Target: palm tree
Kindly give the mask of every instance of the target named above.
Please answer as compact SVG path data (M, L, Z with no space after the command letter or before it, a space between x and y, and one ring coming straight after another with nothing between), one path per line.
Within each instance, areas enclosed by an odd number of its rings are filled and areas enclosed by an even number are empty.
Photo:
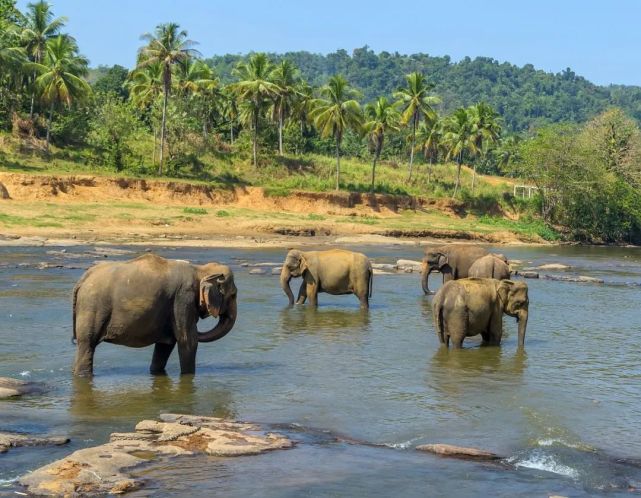
M454 157L457 163L457 176L454 191L452 197L454 199L459 188L460 184L460 179L461 167L464 155L466 152L472 155L478 151L473 130L474 126L469 111L464 108L459 108L448 118L445 128L446 130L443 139L447 149L446 159L450 160Z
M404 125L411 125L412 130L409 169L409 175L408 179L411 181L416 140L416 133L419 123L422 118L429 119L433 119L435 115L433 106L440 101L438 97L428 94L435 86L428 83L424 75L418 72L414 72L406 76L407 88L401 88L394 93L394 98L399 99L398 105L403 108L401 116L401 120Z
M283 59L272 71L270 79L279 87L274 97L273 115L278 124L279 146L279 154L283 156L283 135L284 121L291 112L294 99L296 92L296 86L300 78L299 72L295 65L287 59Z
M310 114L312 110L314 101L314 88L307 82L303 80L298 82L295 88L294 100L292 108L292 113L299 122L301 138L305 136L307 124L310 123ZM297 144L295 153L298 154L298 146Z
M130 97L135 105L142 109L147 109L153 106L163 91L163 80L162 76L163 70L161 63L157 62L135 70L129 74L129 78L126 84L129 90ZM152 115L152 124L154 140L154 144L152 154L152 165L155 165L158 133L157 124Z
M368 120L364 123L364 128L373 147L374 153L372 168L372 174L370 191L373 192L375 184L375 169L383 147L385 135L388 131L394 130L398 130L399 115L393 104L385 97L379 97L376 102L368 104L365 109Z
M428 170L428 184L431 182L432 166L434 162L438 160L438 154L443 145L442 141L443 137L443 123L436 114L433 119L424 120L419 129L419 136L418 140L421 145L425 159L428 160L429 165Z
M363 122L363 117L360 105L354 98L357 92L351 88L346 80L340 75L335 75L329 79L328 83L321 89L322 98L315 99L311 115L322 138L333 137L335 141L336 151L336 190L339 190L340 172L340 147L345 131L349 129L360 130Z
M163 95L163 101L161 131L160 158L158 174L162 175L165 142L166 138L166 127L167 105L172 83L172 66L200 54L193 47L195 43L187 38L187 32L180 29L179 25L175 23L158 24L153 34L147 33L142 36L142 40L147 41L147 45L140 49L137 68L143 68L149 65L160 64L162 69Z
M178 70L177 76L178 82L178 86L182 94L190 96L194 99L199 114L201 114L203 138L207 138L207 122L211 107L211 103L214 99L218 90L219 81L215 78L213 70L202 60L187 60L177 64Z
M230 130L230 144L234 145L234 127L239 117L239 111L236 97L233 91L230 91L229 87L224 87L221 92L221 111L223 116L229 124Z
M67 21L67 17L54 17L50 4L44 0L27 4L27 11L25 15L25 24L20 36L22 45L31 61L39 64L43 61L47 48L47 41L59 35L61 30L65 25ZM33 118L35 95L36 90L34 86L32 92L29 119ZM36 78L35 72L33 76L34 82Z
M482 157L486 157L489 148L497 142L501 132L501 126L499 122L499 115L491 106L483 102L479 102L468 110L472 121L472 129L476 148L480 153ZM476 171L476 161L473 166L472 189L474 195Z
M250 56L248 62L240 62L232 73L240 80L232 85L232 89L240 99L240 104L244 106L245 115L252 129L253 155L253 165L257 168L257 142L259 122L261 114L265 110L266 100L276 95L279 90L278 85L271 81L272 66L266 54L258 53Z
M86 58L77 54L77 45L73 39L66 36L60 35L47 41L46 51L42 63L29 63L25 66L39 74L35 81L35 86L44 102L50 105L46 136L46 149L49 150L50 136L50 131L54 108L57 103L64 103L69 107L74 100L80 99L91 93L91 88L82 76L86 74L88 62Z

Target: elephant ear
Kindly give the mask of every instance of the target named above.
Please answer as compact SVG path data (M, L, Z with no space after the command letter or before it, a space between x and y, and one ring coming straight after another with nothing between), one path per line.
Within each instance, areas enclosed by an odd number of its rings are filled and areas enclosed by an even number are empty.
M501 280L497 287L497 294L503 310L505 310L507 306L508 302L509 294L515 284L513 281L507 280Z
M200 295L199 304L201 312L201 316L211 315L213 317L218 317L221 313L221 309L224 303L225 281L225 276L221 273L205 276L200 282Z
M302 274L306 271L308 271L311 275L313 277L314 281L318 281L317 268L312 268L309 264L307 259L301 252L300 261L300 266L301 274Z
M449 259L447 255L443 253L438 253L438 268L441 269L445 266L449 264Z

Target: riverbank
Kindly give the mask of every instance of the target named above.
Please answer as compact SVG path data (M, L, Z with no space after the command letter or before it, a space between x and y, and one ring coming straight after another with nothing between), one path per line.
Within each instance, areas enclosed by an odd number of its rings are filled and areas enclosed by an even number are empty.
M402 195L294 191L282 196L271 195L264 188L251 186L223 188L200 183L83 175L56 175L1 172L0 177L0 244L41 245L71 245L75 243L95 243L235 247L279 247L292 245L353 243L378 244L387 242L413 244L436 239L472 241L500 244L546 243L537 232L539 227L536 223L513 220L500 211L491 217L472 213L463 202Z

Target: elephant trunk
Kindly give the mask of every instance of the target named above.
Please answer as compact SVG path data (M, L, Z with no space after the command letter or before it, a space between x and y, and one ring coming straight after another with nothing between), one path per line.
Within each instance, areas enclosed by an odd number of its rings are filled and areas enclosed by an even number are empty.
M281 286L283 290L287 296L289 300L289 305L292 306L294 305L294 296L291 290L290 285L291 275L289 269L284 265L281 271L280 280Z
M518 348L524 348L524 343L527 324L528 318L528 311L526 308L525 310L521 310L517 316L518 326Z
M430 273L433 271L433 267L432 267L428 264L426 264L423 269L423 271L421 277L421 282L422 288L425 294L427 295L432 293L429 289L428 285L428 281Z
M212 342L222 338L230 332L234 325L237 317L237 304L236 295L232 295L228 300L225 311L224 311L218 315L218 310L213 309L209 311L212 316L219 316L219 321L211 330L198 333L198 342Z

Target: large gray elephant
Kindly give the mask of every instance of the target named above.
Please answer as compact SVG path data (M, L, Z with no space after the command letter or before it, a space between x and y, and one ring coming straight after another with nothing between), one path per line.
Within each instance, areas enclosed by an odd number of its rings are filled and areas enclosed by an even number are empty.
M451 338L454 348L461 348L465 338L480 334L485 344L499 345L503 334L503 314L516 317L518 324L518 346L523 349L528 317L529 300L527 283L487 278L469 278L447 282L436 294L433 301L433 315L436 332L441 344L448 346Z
M457 280L463 278L467 278L469 270L473 263L478 259L489 254L487 250L481 247L475 245L457 244L449 244L433 248L427 248L423 259L422 266L421 282L424 293L427 294L433 293L429 290L428 281L431 272L437 270L442 273L444 283L450 280Z
M294 304L294 297L290 287L290 281L292 277L302 277L303 281L300 288L297 303L302 305L308 297L311 305L318 306L317 296L319 292L324 292L334 295L355 294L360 301L361 307L368 308L372 290L372 281L373 273L370 261L364 254L340 249L333 249L324 251L308 251L290 250L287 255L282 268L280 278L281 286L288 297L290 306Z
M489 254L476 260L469 269L468 276L474 278L493 278L499 280L507 280L511 276L509 264L503 255L495 254Z
M126 262L105 262L90 268L77 283L73 292L73 338L78 343L73 371L75 375L92 375L95 348L101 341L133 347L143 347L155 344L150 370L152 374L164 373L167 360L177 343L182 375L195 373L196 350L199 342L211 342L222 338L233 328L237 315L237 291L232 272L227 266L215 263L198 266L184 261L168 260L151 253ZM208 316L219 317L217 324L210 331L198 332L197 321Z

